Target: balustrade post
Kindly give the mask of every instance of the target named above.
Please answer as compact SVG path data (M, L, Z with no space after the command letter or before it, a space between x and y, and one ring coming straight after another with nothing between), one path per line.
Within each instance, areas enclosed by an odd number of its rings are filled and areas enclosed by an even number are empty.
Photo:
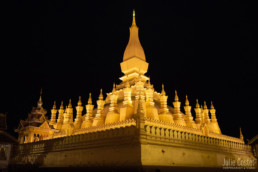
M155 131L155 127L153 125L151 128L151 133L154 137L156 135Z
M174 138L174 132L171 128L169 131L169 136L170 138Z
M160 136L160 128L158 127L156 127L156 135L159 136Z
M146 132L147 136L149 134L151 134L150 131L150 126L146 126Z
M161 135L159 136L164 137L164 128L160 128L161 131Z
M178 136L178 139L181 139L181 132L179 131L177 132Z
M178 138L178 134L176 130L173 131L174 135L174 138L177 139Z
M166 129L165 136L166 134L166 138L167 138L171 137L169 135L169 129Z

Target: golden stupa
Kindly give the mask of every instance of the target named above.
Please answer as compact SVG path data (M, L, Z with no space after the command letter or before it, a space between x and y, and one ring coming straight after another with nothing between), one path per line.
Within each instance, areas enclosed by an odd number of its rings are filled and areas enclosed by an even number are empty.
M163 84L161 93L156 91L150 81L151 78L144 76L148 69L148 65L143 48L139 40L134 11L132 24L130 28L130 34L129 41L125 50L121 65L121 69L124 74L121 78L121 84L113 84L113 90L104 97L101 89L97 103L97 107L94 108L90 92L87 105L85 105L86 110L86 114L82 114L84 108L80 96L77 105L73 107L71 99L66 107L62 102L58 109L55 102L51 111L51 116L50 120L46 117L47 111L43 109L41 95L37 107L33 108L31 112L26 120L21 120L19 126L16 130L19 135L18 139L19 143L12 161L13 164L35 164L41 167L110 167L114 166L119 167L139 167L147 169L153 167L209 167L222 168L226 166L224 163L230 160L251 162L237 165L247 167L251 166L250 163L256 163L256 160L252 154L250 146L245 144L241 133L240 139L222 134L216 116L216 111L212 103L209 109L205 101L202 107L196 99L195 108L194 106L195 118L191 112L191 107L187 95L182 106L177 92L175 91L173 107L169 106L168 98ZM73 108L76 109L76 114L73 114ZM184 113L180 110L184 108Z

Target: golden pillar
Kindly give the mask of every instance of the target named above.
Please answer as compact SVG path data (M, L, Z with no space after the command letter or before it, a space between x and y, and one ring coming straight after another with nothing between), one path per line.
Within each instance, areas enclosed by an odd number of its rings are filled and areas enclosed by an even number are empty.
M219 125L217 121L216 115L216 111L214 107L212 101L211 104L210 110L211 116L211 124L213 125L214 131L212 131L218 134L221 134L221 131Z
M79 98L76 108L77 113L76 118L74 124L75 129L80 129L81 128L82 120L82 114L83 108L81 98L81 96L79 96Z
M86 106L87 114L86 112L85 118L82 124L81 128L87 128L92 126L93 120L93 116L92 118L94 105L92 105L92 101L91 94L90 92L89 95L88 104Z
M181 101L180 103L179 98L177 94L177 91L175 91L175 98L173 103L174 107L174 114L175 112L174 117L174 122L179 125L186 126L186 124L184 120L183 114L181 113L180 109Z
M56 129L61 129L63 124L64 112L63 101L62 101L59 109L58 112L59 113L58 116L57 122Z
M194 123L192 114L191 113L191 107L189 103L189 101L187 96L186 94L186 99L184 108L185 112L186 117L185 115L186 126L187 125L189 127L193 128L197 128L195 123Z
M201 115L202 115L200 106L198 102L198 99L196 99L196 106L194 110L195 110L196 118L195 117L195 122L197 126L198 129L200 129L200 126L202 122L202 118Z
M129 81L126 81L125 86L125 88L123 90L124 94L124 98L122 107L120 109L120 121L126 120L132 118L133 116L134 110L133 108L131 96L132 90L130 86Z
M69 101L69 105L68 106L65 114L64 115L64 119L62 127L62 131L63 129L66 133L66 135L71 135L73 132L74 127L73 120L73 110L71 102L71 98Z
M161 104L159 118L162 121L169 123L174 123L174 121L171 113L170 115L169 112L167 105L167 100L168 96L166 96L166 93L164 89L164 85L162 83L162 89L160 97L160 106Z
M54 101L54 103L53 107L51 111L51 117L49 125L50 124L51 125L55 125L56 123L56 115L57 111L56 106L56 101Z
M103 99L102 88L100 91L99 100L97 102L97 113L93 121L93 126L103 125L104 123L104 119L105 121L104 116L104 109L105 101Z
M159 117L157 109L154 105L153 96L154 90L151 85L150 82L150 80L147 81L146 97L146 117L149 118L157 120L159 120Z
M110 103L109 112L108 112L105 120L105 124L114 123L114 122L118 122L120 118L120 114L118 113L117 106L117 101L118 97L116 93L116 88L115 84L113 84L113 88L112 92L110 96L110 101L111 101Z

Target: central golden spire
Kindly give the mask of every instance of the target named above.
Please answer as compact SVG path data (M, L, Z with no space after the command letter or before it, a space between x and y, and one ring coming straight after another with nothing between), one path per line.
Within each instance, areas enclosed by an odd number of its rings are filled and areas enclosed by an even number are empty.
M123 58L123 62L121 64L120 62L122 72L124 73L124 76L120 78L123 81L125 81L140 77L145 81L149 79L143 75L147 72L148 68L148 64L146 61L145 54L140 42L138 34L138 28L136 24L135 13L133 9L132 24L130 28L130 32L129 41L124 52Z
M145 61L145 54L143 49L140 43L138 33L138 28L136 24L135 13L134 9L133 11L133 17L132 24L130 28L130 34L129 41L125 50L123 58L123 61L125 61L133 57L136 57L144 61Z

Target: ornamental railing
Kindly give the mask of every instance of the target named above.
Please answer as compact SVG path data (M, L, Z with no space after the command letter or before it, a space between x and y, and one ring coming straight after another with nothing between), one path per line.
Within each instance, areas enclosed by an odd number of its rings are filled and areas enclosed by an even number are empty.
M74 133L75 135L80 134L95 132L100 131L104 131L106 130L118 128L130 126L134 126L136 125L136 121L133 119L127 119L129 120L120 121L108 124L98 125L100 126L95 126L83 129L78 129L74 130Z
M251 151L251 147L250 146L245 144L242 140L228 136L211 133L210 132L208 136L203 135L201 132L190 132L186 130L185 131L185 128L178 129L180 128L175 128L172 124L172 126L164 124L165 125L159 125L155 124L152 120L152 124L151 122L146 123L144 129L146 133L146 140L150 142L156 142L156 144L177 144L181 146L192 145L194 145L201 148L209 148L218 150L219 149L229 150L234 151L234 150L239 151L239 150L244 151L250 152Z
M81 129L77 129L73 130L73 134L72 135L84 134L89 133L93 133L95 132L108 130L113 129L119 128L123 127L134 126L136 125L136 121L133 119L127 119L129 120L120 121L108 124L98 125L100 126L94 126L87 128ZM53 138L67 137L66 132L62 131L59 132L54 134Z
M204 135L202 131L202 130L197 129L186 126L179 125L172 123L168 123L161 121L148 118L145 119L145 124L151 126L157 127L160 128L164 128L174 130L191 134L191 133L194 134L205 136ZM227 141L231 141L233 142L240 143L244 144L244 141L238 138L233 137L221 134L213 133L214 132L209 132L208 135L208 137L220 139Z

